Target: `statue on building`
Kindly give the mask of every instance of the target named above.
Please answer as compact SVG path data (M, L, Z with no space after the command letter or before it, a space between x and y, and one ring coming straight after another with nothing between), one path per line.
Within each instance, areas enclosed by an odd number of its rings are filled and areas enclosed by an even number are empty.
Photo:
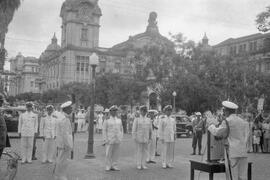
M151 12L149 15L148 21L148 25L146 31L146 32L153 33L159 33L159 31L157 25L157 19L156 21L157 17L157 13L155 12Z

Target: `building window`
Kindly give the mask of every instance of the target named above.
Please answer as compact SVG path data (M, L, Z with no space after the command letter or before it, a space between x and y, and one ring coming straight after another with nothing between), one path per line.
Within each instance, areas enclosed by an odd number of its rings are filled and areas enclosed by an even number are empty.
M84 28L82 28L81 33L81 40L83 41L87 41L88 39L88 29Z
M115 71L116 73L120 73L121 71L121 64L118 62L116 62L115 65Z
M80 64L81 63L77 62L77 71L80 71Z
M76 56L76 64L77 64L76 66L77 72L85 72L83 71L88 72L89 70L89 56Z
M34 87L34 81L31 81L30 87Z
M101 61L99 65L100 68L100 72L104 73L106 70L106 61Z
M33 66L32 68L32 72L35 72L35 68Z

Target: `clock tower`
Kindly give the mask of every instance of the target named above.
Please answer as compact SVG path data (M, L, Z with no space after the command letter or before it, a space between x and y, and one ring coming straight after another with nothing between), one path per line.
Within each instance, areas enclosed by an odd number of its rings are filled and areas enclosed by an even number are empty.
M95 48L99 46L99 34L100 20L101 12L100 8L98 4L98 0L66 0L63 4L61 10L60 16L62 19L62 36L61 47L70 49L91 48Z

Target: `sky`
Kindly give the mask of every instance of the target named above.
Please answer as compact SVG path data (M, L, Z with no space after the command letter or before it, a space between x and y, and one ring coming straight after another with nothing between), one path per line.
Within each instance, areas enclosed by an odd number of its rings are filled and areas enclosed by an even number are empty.
M144 32L146 28L149 14L152 10L158 13L157 19L159 30L162 35L169 37L169 32L175 34L181 32L188 39L198 42L201 40L205 32L208 36L210 45L214 45L229 38L235 38L255 33L258 33L255 22L256 15L262 11L270 4L269 0L99 0L99 4L102 11L100 33L100 47L110 47L116 44L127 40L129 36ZM9 58L16 56L20 52L25 56L30 56L39 57L49 44L55 31L59 44L61 36L61 25L60 10L64 0L23 0L21 6L15 14L13 20L10 24L6 39L6 46Z

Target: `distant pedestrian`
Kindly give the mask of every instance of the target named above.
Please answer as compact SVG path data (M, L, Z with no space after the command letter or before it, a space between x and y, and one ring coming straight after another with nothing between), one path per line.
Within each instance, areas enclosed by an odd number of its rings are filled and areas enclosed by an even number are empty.
M110 115L109 119L105 120L103 124L103 132L102 130L103 135L104 143L106 147L106 155L105 157L106 169L104 170L108 171L113 170L113 171L117 171L121 170L117 167L117 164L119 153L120 144L122 140L123 136L123 128L122 124L121 119L118 118L117 115L118 108L116 106L112 106L109 110L110 111Z
M193 134L192 143L193 153L190 155L195 155L196 153L196 148L198 143L198 154L201 155L202 141L203 132L204 124L203 120L201 116L201 113L199 112L197 112L195 113L196 117L193 121L192 124L193 130Z
M97 127L97 133L101 134L102 133L103 123L103 113L102 112L98 112L97 115L97 124L96 129Z
M146 116L147 114L147 107L144 105L140 107L140 117L135 118L134 123L133 121L132 136L135 142L136 148L136 153L137 169L149 169L145 166L148 150L148 144L150 143L152 136L152 124L150 119Z
M253 125L253 131L252 129L253 133L252 132L253 136L252 134L253 139L253 152L255 153L259 152L260 141L262 134L261 128L260 130L258 123L257 125L257 123Z
M52 105L48 105L46 108L47 112L44 117L41 117L40 128L40 136L44 137L43 138L43 158L42 162L45 163L47 162L52 163L53 161L53 156L55 151L55 147L56 129L57 117L53 114L54 108Z
M27 111L20 115L19 118L18 129L19 137L21 137L21 149L22 163L32 163L32 155L34 139L38 131L38 115L33 112L33 105L31 102L27 102L26 105L26 107Z
M79 112L78 112L76 117L78 120L77 132L81 132L84 130L85 122L86 124L85 120L86 122L85 118L85 114L83 109L80 109Z
M71 151L73 148L72 128L70 116L72 112L72 101L68 101L64 103L61 106L63 112L63 116L62 116L58 119L56 135L57 153L56 163L55 172L55 179L58 180L67 180L66 174L66 170L68 165L68 160L70 156Z
M164 107L164 110L165 116L163 116L160 120L158 129L160 142L162 143L162 168L171 168L174 166L172 165L174 158L174 150L176 138L176 123L175 119L171 117L172 110L172 106L170 105L168 105Z
M263 143L264 147L264 152L266 153L270 152L270 120L269 118L265 118L264 122L262 124L263 133L264 139L263 137L264 141Z

